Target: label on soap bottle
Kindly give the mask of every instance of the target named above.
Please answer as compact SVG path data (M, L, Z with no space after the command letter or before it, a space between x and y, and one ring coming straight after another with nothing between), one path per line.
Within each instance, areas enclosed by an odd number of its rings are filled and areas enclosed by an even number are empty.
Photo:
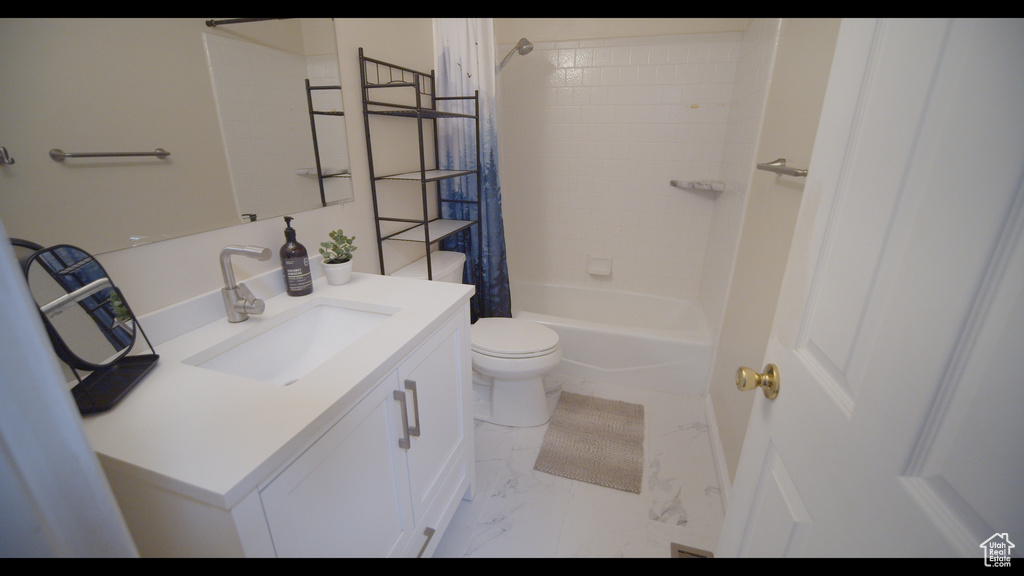
M312 281L308 257L304 257L285 258L282 262L282 268L287 294L290 296L300 296L312 293Z

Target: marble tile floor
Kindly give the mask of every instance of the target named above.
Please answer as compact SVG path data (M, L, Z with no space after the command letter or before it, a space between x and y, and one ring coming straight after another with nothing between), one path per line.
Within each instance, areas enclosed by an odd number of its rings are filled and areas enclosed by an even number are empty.
M670 558L672 542L713 552L722 526L723 508L703 399L638 388L599 383L556 374L548 377L562 383L562 390L645 405L644 481L639 495L564 478L532 470L548 425L518 429L475 421L476 491L473 501L462 500L433 556L444 558L603 557ZM547 398L552 409L560 392L555 392Z

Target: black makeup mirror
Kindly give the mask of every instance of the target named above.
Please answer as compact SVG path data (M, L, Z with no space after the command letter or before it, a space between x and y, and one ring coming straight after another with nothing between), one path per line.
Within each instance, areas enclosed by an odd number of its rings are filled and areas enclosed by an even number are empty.
M29 289L41 313L43 322L57 355L72 371L79 383L70 390L82 414L105 411L112 407L153 368L158 358L124 298L97 260L82 249L67 244L37 250L22 260ZM130 355L138 334L142 334L151 353ZM83 379L79 373L91 372Z

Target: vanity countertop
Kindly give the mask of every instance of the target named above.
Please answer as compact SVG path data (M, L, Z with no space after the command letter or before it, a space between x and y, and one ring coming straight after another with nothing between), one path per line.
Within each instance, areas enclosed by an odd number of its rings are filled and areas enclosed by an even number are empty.
M119 404L107 412L82 417L86 436L106 467L121 467L130 474L220 508L229 509L318 437L352 407L452 313L467 303L475 288L467 285L355 273L347 285L331 286L321 277L315 281L313 294L295 298L282 294L267 299L265 313L238 323L229 323L221 309L221 317L188 333L154 345L160 357L158 364ZM185 364L184 359L314 299L335 299L397 309L390 318L302 378L284 387Z

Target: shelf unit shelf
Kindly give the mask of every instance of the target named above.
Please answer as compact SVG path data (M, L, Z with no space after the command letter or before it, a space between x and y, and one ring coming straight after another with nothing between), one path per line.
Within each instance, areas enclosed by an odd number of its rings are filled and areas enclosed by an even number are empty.
M431 247L447 237L475 228L476 243L480 242L480 200L444 198L441 192L440 182L448 179L474 178L478 192L481 184L479 97L478 93L471 97L443 97L435 95L435 77L433 72L426 73L367 57L359 47L362 95L368 159L381 274L387 274L383 246L386 241L418 242L423 244L428 278L432 280ZM377 175L375 171L371 123L371 117L390 117L411 119L417 122L419 153L418 168L393 174ZM461 121L474 121L476 138L476 168L454 169L439 169L438 135L438 121ZM391 190L400 194L414 183L419 184L422 215L412 218L381 216L377 185L390 182ZM475 204L477 220L442 219L442 204ZM438 109L439 104L459 101L472 103L473 114ZM396 231L382 231L382 223L398 227ZM437 216L430 216L431 195ZM386 94L393 100L381 99Z
M396 233L385 236L381 240L392 240L435 243L478 223L474 220L435 219L422 224L416 225ZM390 218L380 218L384 220L402 222L411 222L409 220ZM426 236L423 234L426 229Z

